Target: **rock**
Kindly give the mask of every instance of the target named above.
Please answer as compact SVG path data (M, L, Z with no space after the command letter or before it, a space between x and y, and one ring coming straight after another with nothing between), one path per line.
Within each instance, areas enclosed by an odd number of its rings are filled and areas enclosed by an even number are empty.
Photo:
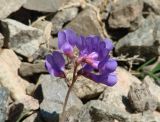
M137 21L140 16L141 18L142 14L143 4L142 0L118 0L114 2L113 2L111 11L110 16L108 21L109 27L116 29L119 28L130 28L134 22L135 21ZM141 23L137 24L140 25L140 24Z
M47 1L39 0L27 0L26 4L23 5L24 8L37 11L46 12L55 12L61 7L66 4L69 0L45 0Z
M63 10L59 12L53 17L51 21L53 25L52 30L52 34L57 34L59 30L61 30L64 24L68 22L74 18L75 18L78 13L78 8L74 7L70 8L68 8Z
M66 83L62 79L50 76L51 75L41 75L38 82L42 84L41 85L42 89L43 97L44 98L40 106L40 108L41 114L45 121L50 122L57 122L59 118L58 119L59 114L61 114L64 101L64 99L66 95L68 87L67 87ZM68 101L67 108L66 110L70 108L71 106L75 106L79 108L83 107L82 106L82 102L71 92L70 96Z
M39 108L39 106L38 101L33 98L30 96L26 95L26 89L28 85L29 87L29 83L23 79L19 76L18 75L18 68L19 68L21 63L20 61L13 51L9 49L3 49L0 53L0 68L1 66L0 75L0 84L5 87L10 91L12 99L18 102L23 103L25 108L28 110L35 110Z
M149 89L154 96L158 99L158 105L157 108L159 112L160 110L160 94L159 96L160 90L160 86L156 85L155 82L151 77L147 76L144 78L144 82L146 82L148 84L149 88Z
M43 37L46 43L49 43L49 40L51 37L52 23L46 20L45 21L43 17L41 18L42 17L38 18L35 22L32 23L32 27L34 27L42 30L43 32Z
M115 104L106 104L105 102L98 100L91 101L84 105L81 109L74 117L75 118L70 121L65 121L68 122L101 122L159 122L159 115L158 113L154 113L149 111L144 112L143 114L141 113L135 114L131 114L127 112L123 111L119 110L121 109L115 109L117 108L113 105Z
M128 97L130 104L134 111L138 112L149 111L147 110L151 111L154 111L157 107L157 100L151 93L149 89L149 87L147 83L143 82L142 84L133 83L130 88L128 95Z
M159 32L157 28L160 28L160 17L156 16L158 17L150 17L146 19L141 27L134 32L132 32L126 35L126 36L119 40L115 48L116 53L119 55L123 54L125 55L127 51L128 56L130 56L139 55L141 58L145 58L147 60L152 59L150 58L157 57L159 55L158 48L159 48L157 43L159 43L157 39L155 38L158 38L158 34L155 34Z
M43 32L41 30L28 26L25 25L14 20L8 19L6 19L1 21L1 24L4 36L5 36L5 45L3 46L11 48L17 53L23 56L28 57L32 55L39 49L39 45L42 43L44 43L43 36Z
M0 32L0 48L2 48L4 44L4 37Z
M97 16L96 12L92 9L88 9L90 8L84 10L79 14L77 15L79 16L75 16L77 17L73 19L70 23L65 26L65 28L70 28L77 32L78 34L85 35L92 35L90 34L98 35L102 37L104 37L103 33L102 35L103 31L103 30L97 18Z
M118 88L119 92L114 93L122 96L123 95L127 97L130 86L133 82L140 83L140 81L135 77L129 73L124 69L120 67L118 67L116 71L117 77L118 77L118 81L116 85L113 87L108 87L105 85L96 83L93 81L87 79L83 77L79 77L77 81L75 83L73 87L73 90L74 92L79 98L87 100L92 99L97 97L106 89L108 89L110 91L117 91ZM69 74L68 77L72 77L72 75L68 73ZM116 98L115 96L114 98Z
M76 95L81 99L87 100L92 99L97 97L104 91L105 87L103 84L98 84L93 81L90 80L83 77L79 77L75 83L73 87L73 90Z
M139 80L134 76L124 69L119 67L118 67L116 71L117 76L118 80L117 84L112 87L107 87L104 92L103 92L99 98L101 100L105 102L105 104L112 105L114 105L115 108L113 109L117 109L119 111L125 112L129 111L127 112L132 112L131 108L130 110L129 102L127 98L130 87L133 84L131 83L135 83L140 84L141 83L140 80Z
M160 7L160 1L158 0L143 0L144 4L144 12L154 12L156 14L160 15L160 10L159 5Z
M35 62L37 59L37 61L40 60L44 60L45 57L48 53L49 55L49 51L50 52L48 48L46 48L46 43L44 47L44 45L40 46L38 50L32 55L28 57L28 62Z
M0 86L0 122L5 122L5 121L7 117L7 103L9 95L9 93L7 89L3 87Z
M136 114L132 114L130 121L131 122L159 122L158 117L157 119L158 116L154 113L150 111L145 111L147 112L143 112L143 114L141 113Z
M22 121L23 122L43 122L39 116L38 113L35 113L31 115Z
M22 62L19 69L19 73L22 77L33 76L34 74L47 73L46 68L45 70L44 62L39 62L34 64L28 63L23 62L23 64Z
M113 122L117 121L124 122L128 122L129 118L130 118L130 114L126 112L122 111L121 111L115 107L113 106L115 105L110 104L106 104L105 102L97 100L93 100L89 102L82 107L80 111L72 122L77 122L75 121L82 122Z
M49 41L49 48L54 49L58 49L58 38L57 37L55 38L51 37Z
M27 0L13 0L15 1L9 0L0 0L0 4L1 2L0 7L0 20L6 18L8 16L12 13L18 10L26 1Z

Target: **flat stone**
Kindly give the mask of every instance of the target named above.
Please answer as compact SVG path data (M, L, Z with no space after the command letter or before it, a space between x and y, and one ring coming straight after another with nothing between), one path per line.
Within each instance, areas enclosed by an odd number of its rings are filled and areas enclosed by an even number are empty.
M80 122L116 122L114 121L128 122L130 117L130 114L126 112L122 111L118 109L116 109L116 107L114 105L110 104L106 104L105 102L98 100L93 100L84 105L80 111L75 118L74 121L70 121L73 122L77 121Z
M1 21L1 24L4 36L5 36L5 42L4 46L7 47L11 48L17 53L23 56L28 57L32 55L38 50L41 43L44 43L43 36L43 32L40 30L36 28L30 27L32 26L27 26L21 23L11 19L6 19Z
M0 84L5 87L9 90L11 94L11 98L15 101L19 102L23 104L24 104L25 109L30 110L35 110L39 108L39 104L37 100L30 96L26 95L26 89L29 85L29 83L25 80L21 78L18 74L18 70L20 66L21 62L20 61L16 55L12 50L8 49L3 49L0 53L0 68L1 66L0 75Z
M119 40L117 44L115 49L117 54L119 55L123 54L124 55L128 54L128 56L130 56L139 55L140 57L145 59L148 60L154 57L157 57L159 54L158 48L159 48L158 44L160 39L158 38L158 34L160 29L157 28L160 28L160 17L154 17L150 16L152 17L147 18L144 22L142 26L134 32L132 32L126 35L126 36ZM156 39L157 38L159 39Z
M44 0L46 1L42 0L27 0L26 4L23 5L24 8L37 11L46 12L55 12L61 7L66 4L69 0Z
M18 10L26 1L27 0L13 0L15 1L11 0L0 0L0 4L1 2L0 7L0 20L5 18L11 14L12 13Z
M22 77L33 76L34 74L47 73L46 68L45 70L44 62L40 62L33 64L24 62L22 63L21 64L19 69L19 73Z
M154 79L150 78L152 77L147 76L144 78L144 82L146 82L148 84L150 92L158 99L158 103L157 110L160 111L160 94L159 96L160 90L160 86L159 86L156 84L155 83Z
M130 28L134 22L134 21L138 20L139 17L142 16L143 3L142 0L118 0L113 2L112 7L109 18L108 23L111 28Z
M42 88L43 98L44 98L40 106L40 108L41 114L45 121L50 122L57 122L59 118L59 114L63 113L62 112L62 109L64 101L68 88L66 84L62 79L50 76L51 75L41 75L38 82L40 83ZM79 98L72 93L74 92L71 92L70 96L68 101L67 108L66 110L73 106L77 106L75 107L80 108L82 107L82 102L78 99Z
M7 117L7 103L9 96L9 91L5 88L0 86L0 122L5 122L5 121Z
M53 25L52 28L52 34L57 34L59 30L60 31L61 30L64 24L68 22L74 18L75 18L78 13L78 8L74 7L70 7L72 8L68 8L63 10L59 12L53 17L51 21Z
M89 9L89 8L84 10L79 14L77 15L75 19L73 19L70 23L65 26L65 28L70 28L77 32L78 34L85 35L98 35L102 37L103 37L103 36L102 32L103 34L102 28L97 18L97 14L93 9Z
M128 96L129 101L131 106L134 111L139 112L148 111L152 111L156 110L157 106L157 101L156 97L152 95L149 89L149 85L145 82L144 82L140 84L134 83L132 84L129 91Z

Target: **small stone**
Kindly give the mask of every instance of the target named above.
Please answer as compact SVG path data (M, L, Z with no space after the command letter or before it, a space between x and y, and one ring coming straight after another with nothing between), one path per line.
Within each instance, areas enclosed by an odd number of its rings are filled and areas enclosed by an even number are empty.
M12 50L8 49L3 49L0 53L0 68L1 66L0 75L0 84L5 87L10 91L11 95L11 97L13 100L23 104L25 109L30 110L35 110L39 108L39 105L38 100L37 100L30 96L26 95L26 89L28 85L29 87L29 82L21 78L18 74L18 68L19 68L21 63L17 56L16 55Z
M65 28L70 28L77 32L78 34L83 35L98 35L102 37L104 37L103 33L102 35L103 31L103 30L98 20L96 11L92 10L94 9L89 9L89 8L84 10L79 14L77 15L79 16L75 16L77 17L73 19L70 23L65 26Z
M144 12L150 12L148 13L153 12L156 14L160 15L160 10L159 5L160 7L160 1L158 0L143 0L144 4Z
M148 84L150 92L155 96L157 97L158 101L157 105L157 109L160 113L160 94L159 96L160 90L160 86L159 86L156 84L155 83L154 79L148 76L147 75L144 79L144 83L145 82Z
M27 0L26 4L23 5L24 8L37 11L46 12L55 12L61 7L66 4L69 0L44 0L46 1L42 0Z
M0 20L6 18L8 16L12 13L18 10L26 1L27 0L13 0L15 1L9 0L0 0L0 4L1 2L0 7Z
M27 63L25 62L21 63L19 70L19 73L22 77L33 76L34 74L47 73L46 68L45 70L44 62L40 61L42 62L34 63L36 64Z
M21 23L11 19L4 19L6 20L1 20L1 25L3 33L3 34L5 37L5 42L4 46L7 47L11 48L17 53L23 56L28 57L32 55L38 50L41 43L44 43L43 36L43 32L41 30L28 26L25 25Z
M68 22L74 18L75 18L78 13L78 8L72 7L73 8L68 8L63 10L59 12L53 17L51 21L53 25L52 28L52 34L57 34L59 30L60 31L61 30L64 24Z
M4 37L0 32L0 48L2 48L4 44Z
M141 16L142 16L143 3L142 0L118 0L114 2L113 2L111 11L110 16L108 22L109 26L112 28L130 28L134 22L135 21Z
M90 101L82 107L79 113L75 117L74 121L70 121L73 122L113 122L117 121L124 122L131 122L129 121L130 117L130 114L127 112L122 111L118 109L116 109L116 107L114 105L110 104L106 104L105 102L98 100L93 100L91 101Z
M158 44L160 39L159 40L155 39L158 38L158 34L159 32L157 28L160 28L160 17L153 17L151 16L144 21L142 26L134 32L132 32L128 34L124 37L120 39L116 45L116 46L115 50L118 55L126 55L126 51L129 57L131 57L135 55L140 55L138 56L144 59L149 60L154 57L157 57L159 54L158 50L159 46Z
M43 98L44 98L40 106L40 110L41 114L45 121L50 122L57 122L59 118L59 114L63 113L62 112L62 109L64 101L68 88L66 84L62 79L50 76L51 75L41 75L38 82L40 83L42 88ZM67 109L66 110L73 106L77 106L75 107L80 108L82 107L82 102L78 99L79 98L72 93L74 92L71 92L67 105Z
M7 117L7 103L9 96L9 91L5 88L0 86L0 122L5 122L5 121Z
M151 111L154 111L157 107L157 101L156 97L154 97L151 93L149 89L149 85L146 83L144 82L140 84L133 83L130 88L128 95L128 97L130 104L134 111L138 112L149 111L147 110Z

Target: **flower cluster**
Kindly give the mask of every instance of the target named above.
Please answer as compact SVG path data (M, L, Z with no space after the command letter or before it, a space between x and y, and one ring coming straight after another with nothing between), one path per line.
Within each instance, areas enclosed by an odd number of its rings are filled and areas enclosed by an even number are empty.
M114 71L115 71L117 66L117 62L109 56L110 51L113 49L113 45L111 41L107 39L102 40L99 36L91 35L86 37L84 36L78 36L74 31L70 29L65 29L67 30L60 31L58 34L58 45L59 51L54 51L53 53L46 56L45 65L46 68L51 75L64 78L66 77L64 70L65 70L65 61L63 55L65 55L71 59L76 65L77 66L81 65L81 67L77 72L78 75L83 75L83 76L92 80L96 82L105 84L109 86L113 86L117 81L117 79ZM79 54L77 57L74 53L74 48L78 48Z

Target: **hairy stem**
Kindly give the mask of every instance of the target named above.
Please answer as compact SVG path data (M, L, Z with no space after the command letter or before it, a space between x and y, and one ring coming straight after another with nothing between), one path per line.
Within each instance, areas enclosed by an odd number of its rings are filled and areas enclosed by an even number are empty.
M60 119L60 122L64 122L65 120L65 111L67 104L69 96L75 82L76 82L77 78L76 72L77 70L78 65L76 64L75 63L74 69L72 82L67 92L64 103L63 108L62 115Z

